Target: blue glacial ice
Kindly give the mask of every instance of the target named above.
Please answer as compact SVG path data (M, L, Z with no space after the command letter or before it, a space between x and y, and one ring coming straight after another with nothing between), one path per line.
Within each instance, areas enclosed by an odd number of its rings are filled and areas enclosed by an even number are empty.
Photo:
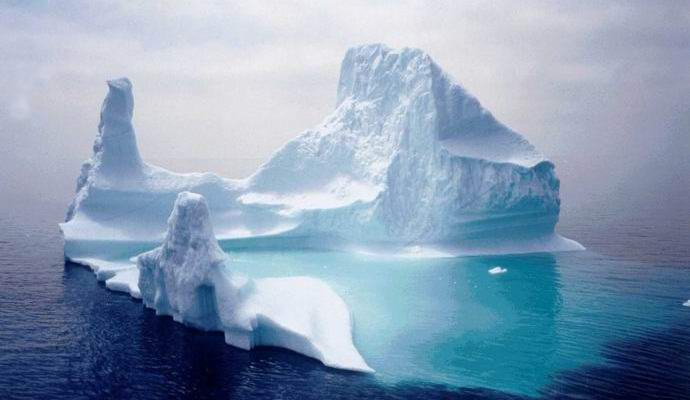
M322 360L324 364L360 370L368 368L354 348L325 346L328 336L351 339L348 314L343 301L325 284L312 278L269 279L242 284L216 271L213 265L222 262L215 238L225 247L338 249L354 252L401 255L410 257L518 253L583 249L579 244L554 232L560 211L559 184L553 165L524 138L496 120L478 101L442 71L425 52L415 49L394 50L382 45L368 45L349 49L342 63L335 110L322 123L290 140L250 177L233 181L210 173L178 174L147 163L140 157L133 125L134 103L131 82L126 78L108 81L108 92L101 110L101 118L91 158L84 163L77 184L77 193L60 228L65 239L65 258L90 266L108 288L128 292L159 312L204 329L224 330L228 342L244 349L261 344L280 345ZM215 235L202 267L182 262L179 272L167 272L165 250L172 232L168 220L180 192L193 192L203 197ZM317 304L343 311L341 320L321 325L335 330L312 336L289 324L275 323L291 315L282 302L268 299L288 298L314 305L312 296L291 296L297 291L331 299ZM161 286L152 276L178 283L171 290L186 295L162 299L150 291ZM185 284L176 281L180 272L203 271L203 280ZM164 243L161 247L137 258L138 267L129 258ZM176 298L195 303L180 308ZM254 336L252 328L274 331ZM271 343L256 342L256 337L271 337ZM232 314L239 307L247 314L241 317ZM238 330L235 323L241 320L249 324ZM317 308L312 315L330 318ZM350 352L343 359L338 351ZM245 293L251 287L254 298Z

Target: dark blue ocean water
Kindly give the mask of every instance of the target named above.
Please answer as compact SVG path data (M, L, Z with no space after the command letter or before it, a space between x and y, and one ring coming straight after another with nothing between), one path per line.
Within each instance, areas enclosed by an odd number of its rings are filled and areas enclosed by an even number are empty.
M282 398L287 399L320 398L690 398L690 308L681 306L690 296L690 208L684 196L687 189L671 186L671 190L589 192L575 202L565 202L559 231L589 247L586 252L402 262L333 253L247 252L232 254L238 270L257 276L311 273L326 280L348 301L356 318L355 338L366 359L379 371L374 375L348 373L323 367L320 363L287 351L267 348L247 352L225 345L222 334L198 332L155 314L127 295L107 291L86 267L64 262L57 223L62 219L69 197L35 197L0 208L0 398ZM491 265L503 265L510 272L494 278L485 273Z

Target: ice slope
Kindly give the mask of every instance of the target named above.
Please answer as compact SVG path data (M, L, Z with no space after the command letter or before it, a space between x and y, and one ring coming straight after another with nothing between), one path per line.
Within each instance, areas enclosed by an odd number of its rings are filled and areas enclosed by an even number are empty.
M240 246L296 246L344 249L414 255L494 254L582 249L580 245L554 233L560 209L559 182L552 164L522 137L496 120L478 101L443 72L426 53L416 49L393 50L383 45L368 45L350 49L343 60L335 110L320 125L297 136L276 153L248 179L231 181L212 174L178 174L144 163L139 156L132 121L133 100L131 83L125 78L107 82L110 90L104 102L93 157L84 163L77 187L77 194L61 227L65 240L65 253L68 258L114 258L131 254L131 246L151 247L163 239L168 212L180 190L200 193L207 199L218 238L225 244Z
M357 371L372 372L352 343L352 322L346 304L328 285L319 280L307 277L271 278L253 280L231 272L231 265L226 266L227 258L214 237L207 205L203 196L188 192L183 192L178 195L168 222L168 230L162 245L137 257L137 267L119 271L105 282L109 289L128 292L161 315L170 315L177 321L199 329L224 331L226 343L248 350L259 345L283 347L320 360L327 366Z

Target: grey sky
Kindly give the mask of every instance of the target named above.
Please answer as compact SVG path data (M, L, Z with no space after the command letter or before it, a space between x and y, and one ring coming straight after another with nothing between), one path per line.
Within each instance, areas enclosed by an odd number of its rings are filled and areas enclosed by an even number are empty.
M81 159L88 158L108 77L128 76L135 85L135 125L144 159L185 158L264 158L290 138L319 122L333 108L340 60L349 46L371 42L422 48L505 123L524 135L555 161L564 180L579 184L610 169L610 183L629 178L649 166L685 171L690 151L690 2L597 1L557 2L526 1L468 2L445 1L423 2L352 1L346 2L281 1L228 4L195 2L182 6L180 2L0 2L0 158L42 164L58 158Z

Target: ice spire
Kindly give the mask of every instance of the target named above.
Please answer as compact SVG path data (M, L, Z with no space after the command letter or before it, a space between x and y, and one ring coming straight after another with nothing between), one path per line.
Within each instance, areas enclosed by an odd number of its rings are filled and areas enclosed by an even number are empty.
M109 91L103 103L101 110L99 128L99 134L94 144L94 160L99 166L99 173L115 177L126 177L140 172L143 164L137 146L135 132L132 124L133 106L132 84L126 77L107 81Z

